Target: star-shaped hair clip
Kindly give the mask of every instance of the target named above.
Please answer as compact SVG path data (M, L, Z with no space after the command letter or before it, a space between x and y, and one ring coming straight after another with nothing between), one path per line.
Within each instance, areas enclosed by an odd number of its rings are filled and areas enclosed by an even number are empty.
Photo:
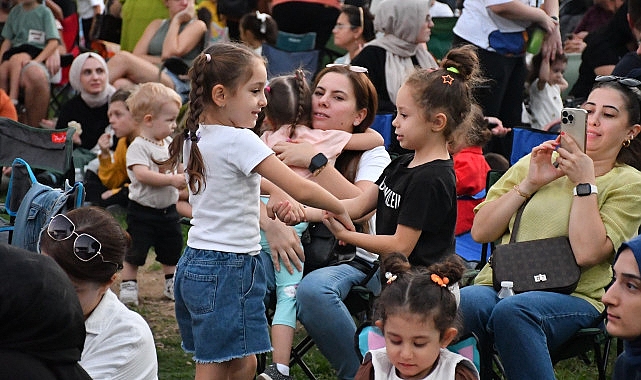
M443 82L443 84L449 84L447 85L451 86L454 80L454 79L451 75L447 74L442 76Z

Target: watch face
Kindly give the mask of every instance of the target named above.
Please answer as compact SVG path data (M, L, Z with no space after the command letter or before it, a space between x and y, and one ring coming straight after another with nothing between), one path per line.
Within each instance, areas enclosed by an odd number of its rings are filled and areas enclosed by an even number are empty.
M578 184L576 187L576 191L577 195L582 196L591 194L591 185L589 184L584 184Z

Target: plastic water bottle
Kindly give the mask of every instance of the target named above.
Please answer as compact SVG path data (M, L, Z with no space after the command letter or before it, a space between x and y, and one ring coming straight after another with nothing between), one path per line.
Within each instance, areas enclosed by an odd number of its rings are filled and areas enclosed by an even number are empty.
M502 299L514 295L513 286L513 282L511 281L501 281L501 289L498 294L498 298Z

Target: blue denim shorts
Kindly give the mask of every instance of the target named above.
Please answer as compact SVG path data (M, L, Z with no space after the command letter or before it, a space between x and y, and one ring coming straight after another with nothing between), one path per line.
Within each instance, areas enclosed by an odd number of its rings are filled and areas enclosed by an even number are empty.
M257 256L187 248L176 266L175 286L175 311L182 339L182 346L185 351L194 354L195 363L219 363L256 354L271 351L268 327L263 300L266 292L265 276L261 261Z
M174 89L181 97L183 104L187 102L189 99L190 85L190 81L185 81L181 79L177 75L165 68L162 72L169 76L174 84Z

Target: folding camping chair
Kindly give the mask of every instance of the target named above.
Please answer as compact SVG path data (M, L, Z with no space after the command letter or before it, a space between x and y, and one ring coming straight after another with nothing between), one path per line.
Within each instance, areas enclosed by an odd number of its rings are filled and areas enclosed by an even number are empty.
M29 164L21 158L16 158L13 163L5 205L6 211L10 218L7 226L1 227L0 231L9 231L8 243L34 252L38 252L38 243L41 230L53 216L66 210L81 207L84 202L84 187L81 181L72 186L66 183L64 189L56 189L38 182Z

